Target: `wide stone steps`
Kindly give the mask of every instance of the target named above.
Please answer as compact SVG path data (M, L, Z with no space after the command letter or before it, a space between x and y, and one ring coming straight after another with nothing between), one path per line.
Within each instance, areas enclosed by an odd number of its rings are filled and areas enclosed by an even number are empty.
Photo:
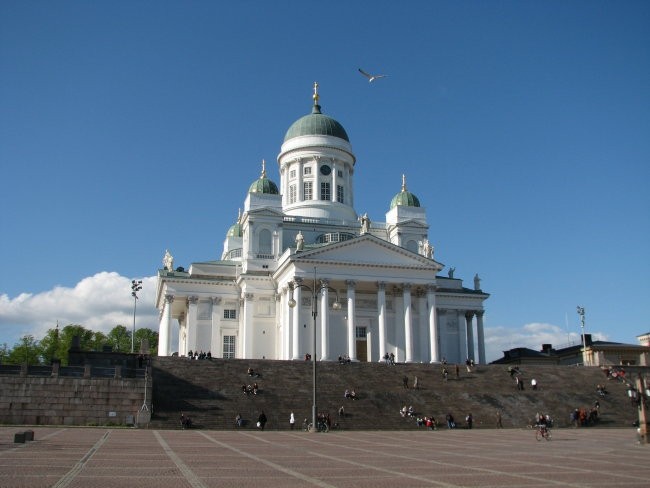
M333 422L343 429L418 429L414 419L400 417L399 408L412 405L419 416L433 416L442 424L448 411L453 414L458 424L462 425L467 414L472 412L475 428L494 427L497 409L501 412L504 427L525 427L537 412L550 414L559 426L568 426L570 412L576 408L590 408L596 399L600 400L601 426L630 426L637 416L626 395L626 386L622 383L608 380L598 368L580 368L564 366L528 366L521 369L525 390L519 392L504 365L477 366L470 374L461 365L460 376L456 378L454 365L448 365L449 374L447 382L443 379L441 365L419 364L347 363L317 362L317 404L319 412L328 412ZM303 361L243 360L233 359L191 360L184 358L171 357L153 359L153 416L151 426L161 428L178 428L181 411L191 417L196 427L208 429L233 429L235 416L239 413L245 420L245 428L254 428L258 416L263 410L268 418L267 429L288 429L290 412L294 412L298 429L306 417L311 422L313 363ZM242 385L257 382L259 387L258 395L247 395L242 392ZM596 395L596 385L605 383L610 393L602 399ZM344 399L345 389L356 389L358 400ZM534 377L540 386L536 392L530 389L530 380ZM249 367L260 373L260 377L251 377L246 374ZM412 389L414 376L418 376L419 390ZM409 390L403 387L403 376L409 379ZM337 413L342 405L345 411L345 417L339 417Z

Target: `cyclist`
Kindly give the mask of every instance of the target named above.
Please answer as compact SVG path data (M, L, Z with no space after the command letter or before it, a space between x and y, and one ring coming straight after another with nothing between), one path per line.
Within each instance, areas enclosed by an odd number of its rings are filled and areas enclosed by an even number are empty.
M548 440L550 436L548 429L548 421L546 416L540 414L537 416L536 423L537 430L536 437L539 441L542 437Z

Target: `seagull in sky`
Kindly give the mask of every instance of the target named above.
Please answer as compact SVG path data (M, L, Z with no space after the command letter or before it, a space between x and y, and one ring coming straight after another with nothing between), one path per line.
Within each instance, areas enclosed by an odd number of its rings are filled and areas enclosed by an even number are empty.
M382 78L387 76L388 75L381 74L373 75L369 73L366 72L360 68L357 70L363 75L368 78L368 81L371 82L375 81L377 79Z

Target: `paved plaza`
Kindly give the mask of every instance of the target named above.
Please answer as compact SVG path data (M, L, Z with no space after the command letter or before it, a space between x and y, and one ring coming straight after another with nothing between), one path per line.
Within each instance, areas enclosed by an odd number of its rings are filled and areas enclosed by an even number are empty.
M535 441L534 431L515 429L496 430L382 431L354 431L313 434L296 431L266 431L138 430L95 428L34 427L34 442L14 443L14 434L27 429L17 427L0 427L0 487L115 488L253 487L257 488L330 487L404 488L409 487L590 487L647 488L650 484L650 446L637 444L634 429L555 429L551 441Z

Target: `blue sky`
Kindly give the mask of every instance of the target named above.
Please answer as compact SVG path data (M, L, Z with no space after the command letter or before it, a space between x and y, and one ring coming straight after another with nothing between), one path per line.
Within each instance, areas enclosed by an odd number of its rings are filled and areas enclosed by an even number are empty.
M265 158L270 178L279 183L276 159L286 128L310 110L313 81L319 81L322 111L343 123L356 154L355 209L381 222L405 173L408 186L426 208L437 261L452 266L469 287L477 272L487 293L485 324L489 360L509 347L564 343L580 334L577 304L586 308L586 331L614 341L636 343L636 336L650 330L647 307L650 284L650 194L650 3L643 1L461 1L365 2L57 1L0 1L0 163L2 178L0 225L0 342L11 346L26 332L40 338L46 329L74 322L101 331L132 322L131 278L145 280L138 306L138 326L157 327L154 277L167 247L179 265L220 258L223 240ZM389 76L370 85L357 71L357 67Z

